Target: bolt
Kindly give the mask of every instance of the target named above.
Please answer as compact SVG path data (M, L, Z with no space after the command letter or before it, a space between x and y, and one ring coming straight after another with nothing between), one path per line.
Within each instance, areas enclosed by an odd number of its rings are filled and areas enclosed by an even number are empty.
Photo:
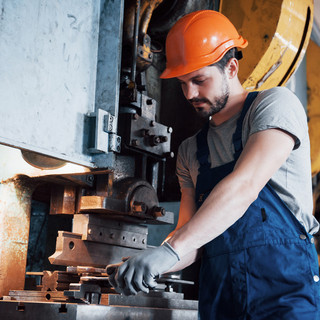
M132 146L139 146L140 143L139 142L137 139L133 139L131 142Z
M173 132L173 128L171 127L167 127L167 131L168 133L172 133Z
M132 115L134 116L132 116L134 120L138 120L139 119L139 115L136 113L134 114Z
M88 229L88 234L91 235L92 233L92 229Z
M156 207L153 207L152 211L154 216L157 217L165 216L166 212L164 208L163 207L159 207L155 206Z
M160 142L163 143L168 141L168 137L166 136L160 136Z
M148 59L152 59L153 56L152 53L149 53L148 57L150 58Z
M147 209L147 207L145 203L143 202L134 201L132 205L132 212L135 213L145 213Z
M150 134L150 130L146 129L142 129L142 136L149 136Z
M160 137L155 135L151 135L150 137L149 135L149 144L152 146L157 146L160 142L161 144L161 139Z
M174 152L168 152L164 154L165 156L165 157L173 159L175 155Z
M94 176L92 175L88 175L86 178L87 182L93 182L94 178Z
M150 120L150 126L153 127L154 127L156 123L153 119L151 122Z

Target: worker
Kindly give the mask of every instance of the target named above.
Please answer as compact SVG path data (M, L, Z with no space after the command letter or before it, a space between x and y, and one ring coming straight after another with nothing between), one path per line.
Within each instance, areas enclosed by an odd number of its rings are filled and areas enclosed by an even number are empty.
M110 276L110 281L117 291L129 295L140 291L147 292L156 285L155 277L167 272L180 270L201 257L201 267L199 279L199 309L200 319L260 319L303 320L320 319L320 294L319 267L313 236L320 226L312 214L312 195L310 151L306 114L298 98L286 87L277 87L259 92L248 92L242 87L238 77L240 52L248 43L225 16L218 12L209 10L202 10L185 15L173 27L168 34L166 42L167 65L160 78L177 78L185 96L201 117L207 119L206 125L195 135L187 139L180 145L177 158L177 173L181 189L181 202L177 229L161 246L145 250L120 264Z

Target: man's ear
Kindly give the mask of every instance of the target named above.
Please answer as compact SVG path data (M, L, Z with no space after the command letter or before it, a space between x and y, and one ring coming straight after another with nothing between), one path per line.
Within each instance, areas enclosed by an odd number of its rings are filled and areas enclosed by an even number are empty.
M231 79L237 76L239 69L239 63L237 59L235 58L231 58L228 63L226 68L227 70L227 74L229 78L230 79Z

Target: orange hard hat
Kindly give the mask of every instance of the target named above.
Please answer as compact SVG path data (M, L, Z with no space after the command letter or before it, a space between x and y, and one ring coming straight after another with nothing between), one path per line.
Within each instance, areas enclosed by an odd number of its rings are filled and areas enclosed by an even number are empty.
M171 78L184 75L219 61L229 49L234 47L245 48L249 42L239 35L233 24L223 15L217 11L209 10L199 10L186 15L176 22L176 23L169 32L166 41L166 55L167 61L166 68L159 78Z

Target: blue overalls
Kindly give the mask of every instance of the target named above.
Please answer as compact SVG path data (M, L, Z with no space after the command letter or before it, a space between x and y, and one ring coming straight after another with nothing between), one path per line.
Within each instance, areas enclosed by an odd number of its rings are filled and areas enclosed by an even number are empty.
M201 320L243 319L262 320L320 320L320 296L319 267L313 238L305 229L282 201L268 183L261 191L258 198L253 202L242 217L222 234L204 246L199 281L199 312ZM233 142L235 150L234 161L214 168L210 168L207 138L209 123L197 136L197 158L200 164L196 188L196 200L198 209L215 185L232 171L237 160L242 150L241 136L243 119L257 93L250 93L246 100L233 137Z

